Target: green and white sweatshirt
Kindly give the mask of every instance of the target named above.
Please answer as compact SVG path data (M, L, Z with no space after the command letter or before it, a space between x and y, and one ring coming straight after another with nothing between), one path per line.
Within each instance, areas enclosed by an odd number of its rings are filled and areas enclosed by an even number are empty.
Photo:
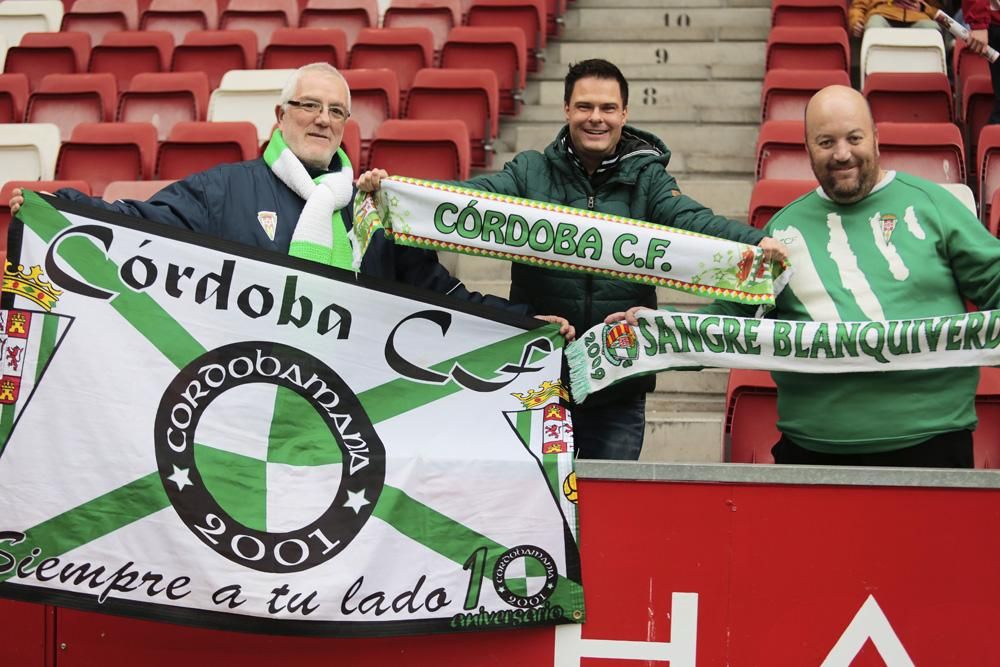
M1000 305L1000 244L956 197L936 184L907 174L890 171L865 199L851 205L835 204L818 189L796 200L773 217L764 231L787 246L794 272L788 287L778 297L776 309L767 315L778 319L810 321L858 321L904 319L964 313L964 296L985 310ZM835 453L862 453L888 451L914 445L943 432L975 428L974 396L979 374L976 368L824 375L782 372L772 373L778 388L778 429L801 446L815 451ZM716 301L706 311L748 316L744 307Z

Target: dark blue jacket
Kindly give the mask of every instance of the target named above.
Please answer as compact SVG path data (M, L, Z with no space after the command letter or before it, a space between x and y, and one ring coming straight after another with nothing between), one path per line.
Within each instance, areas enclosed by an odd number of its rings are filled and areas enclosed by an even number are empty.
M287 255L295 226L305 204L304 200L274 175L263 159L220 165L171 184L146 201L119 200L111 204L67 188L55 193L60 197L136 217L184 228L219 238L277 252ZM438 262L436 252L396 245L378 233L372 239L361 266L361 273L451 295L457 298L530 315L530 306L515 305L504 299L469 291ZM275 239L271 241L258 219L258 212L276 213ZM353 225L352 202L340 212L348 230ZM335 170L339 170L338 158L334 158Z

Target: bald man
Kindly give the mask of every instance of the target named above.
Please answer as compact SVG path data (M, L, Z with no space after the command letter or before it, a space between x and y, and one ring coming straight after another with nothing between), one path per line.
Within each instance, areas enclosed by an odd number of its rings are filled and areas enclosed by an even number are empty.
M787 246L794 274L769 317L799 321L863 321L919 318L964 313L964 296L985 310L1000 307L1000 244L955 196L933 183L905 173L880 168L877 130L864 97L852 88L832 86L819 91L808 103L805 120L806 146L819 187L777 212L764 231ZM946 369L825 375L783 372L772 373L778 388L778 428L783 436L772 450L777 463L832 465L973 467L972 431L976 426L974 399L979 373L977 368ZM753 318L753 309L718 301L702 311Z

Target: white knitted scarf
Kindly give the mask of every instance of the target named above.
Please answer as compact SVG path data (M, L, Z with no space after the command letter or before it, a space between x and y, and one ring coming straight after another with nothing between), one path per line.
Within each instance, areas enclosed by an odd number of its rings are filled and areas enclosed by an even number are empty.
M295 228L289 250L290 255L357 272L360 265L360 259L347 232L340 210L353 199L353 168L343 149L338 149L341 166L340 171L327 173L314 179L310 177L304 165L286 145L280 130L275 129L264 155L265 161L276 176L306 202Z

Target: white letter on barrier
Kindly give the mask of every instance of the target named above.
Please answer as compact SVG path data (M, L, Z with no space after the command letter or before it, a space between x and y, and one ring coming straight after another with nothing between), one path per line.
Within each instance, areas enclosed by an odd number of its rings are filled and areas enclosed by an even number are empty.
M914 667L914 663L903 646L884 613L872 595L869 595L826 658L820 667L849 667L869 637L887 667Z
M672 598L670 642L652 642L613 640L582 639L582 625L570 624L557 626L555 633L554 667L579 667L581 658L609 658L631 660L647 660L670 661L670 667L696 667L698 593L675 593Z

